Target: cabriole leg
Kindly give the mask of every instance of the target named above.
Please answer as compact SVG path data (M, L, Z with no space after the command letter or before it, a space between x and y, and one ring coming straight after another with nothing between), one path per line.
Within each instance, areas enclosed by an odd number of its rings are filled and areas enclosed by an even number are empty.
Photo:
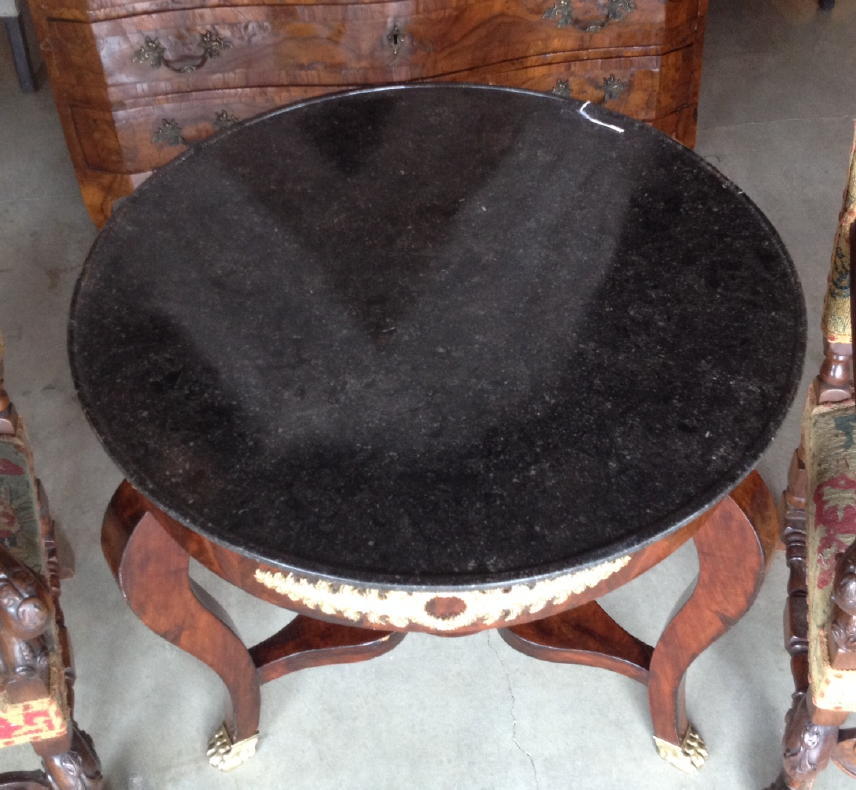
M189 576L189 555L165 530L152 513L138 511L139 497L125 482L114 495L105 517L102 540L105 555L131 608L146 625L168 641L207 664L221 677L228 691L230 703L221 728L216 731L209 744L208 755L210 763L221 770L230 770L254 755L257 740L260 706L260 685L252 658L224 612Z
M681 770L693 772L702 766L707 755L704 743L687 719L684 694L684 680L687 669L697 657L741 618L753 601L763 579L766 563L775 541L777 518L776 508L768 489L758 474L754 472L724 500L702 517L705 521L694 537L699 563L698 577L691 595L666 626L651 658L648 685L655 744L661 757Z

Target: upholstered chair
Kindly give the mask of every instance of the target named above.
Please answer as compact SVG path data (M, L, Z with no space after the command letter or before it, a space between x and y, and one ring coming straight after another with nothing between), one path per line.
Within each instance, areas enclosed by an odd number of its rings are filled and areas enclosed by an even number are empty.
M100 790L103 785L99 763L90 738L78 729L72 717L72 670L69 644L58 600L60 571L53 526L42 487L34 475L33 462L23 423L3 389L3 341L0 337L0 748L28 742L42 759L43 770L0 774L0 790Z
M841 728L849 712L856 712L856 498L856 406L853 395L851 275L851 251L856 233L856 156L852 152L849 177L835 240L822 321L824 360L819 374L810 387L802 421L800 446L792 463L785 498L783 539L790 569L789 595L785 613L785 635L795 687L783 743L783 772L774 787L807 790L830 760L851 775L856 776L856 731Z

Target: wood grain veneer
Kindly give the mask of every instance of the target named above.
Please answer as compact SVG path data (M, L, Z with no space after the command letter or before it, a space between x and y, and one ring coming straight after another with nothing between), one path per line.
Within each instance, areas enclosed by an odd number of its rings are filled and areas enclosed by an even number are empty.
M62 124L85 204L97 225L104 224L116 199L130 193L152 171L224 125L296 100L351 87L415 80L472 82L513 86L589 100L651 123L690 147L694 144L703 31L707 0L402 0L398 2L252 3L230 0L227 6L210 1L32 0L31 4Z

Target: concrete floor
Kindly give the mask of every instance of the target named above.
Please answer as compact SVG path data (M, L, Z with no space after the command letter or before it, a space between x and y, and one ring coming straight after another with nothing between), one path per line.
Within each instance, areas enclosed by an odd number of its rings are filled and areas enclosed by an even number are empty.
M742 621L691 667L688 680L688 707L712 754L702 773L687 778L658 759L651 744L644 691L629 680L597 670L540 663L509 650L492 632L454 641L411 634L394 652L366 664L315 669L264 688L261 744L255 759L225 776L208 767L204 755L207 737L219 720L222 692L213 673L146 630L127 609L100 554L98 532L102 511L120 476L95 440L74 399L65 352L66 311L77 272L95 234L80 200L48 89L26 97L17 91L5 39L0 38L0 324L8 339L8 387L30 426L38 469L77 558L77 577L64 585L64 604L77 656L77 719L94 737L112 790L185 790L230 788L320 790L632 788L639 790L691 788L758 789L776 775L783 715L792 688L781 644L781 610L786 586L782 555L777 556L757 602ZM817 13L815 0L716 0L711 4L702 83L698 151L736 181L766 212L783 237L804 279L810 327L806 382L820 363L818 317L856 109L856 2L840 0L833 13ZM642 638L653 641L694 572L695 556L688 546L645 576L606 598L605 606ZM198 575L233 613L248 643L284 625L289 614L252 599L199 571ZM797 405L760 467L774 491L783 488L787 461L797 437ZM0 771L34 765L27 748L0 751ZM831 767L815 785L820 790L849 787L848 779Z

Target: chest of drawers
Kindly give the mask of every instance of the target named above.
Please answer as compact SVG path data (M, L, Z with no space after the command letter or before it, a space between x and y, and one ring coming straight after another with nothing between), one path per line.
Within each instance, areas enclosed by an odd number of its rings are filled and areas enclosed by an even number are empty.
M63 126L86 206L97 224L104 224L114 200L131 192L151 171L223 126L291 101L346 88L403 81L457 81L502 85L553 92L599 103L652 124L689 146L693 145L706 0L396 0L392 2L258 2L194 0L30 0Z

